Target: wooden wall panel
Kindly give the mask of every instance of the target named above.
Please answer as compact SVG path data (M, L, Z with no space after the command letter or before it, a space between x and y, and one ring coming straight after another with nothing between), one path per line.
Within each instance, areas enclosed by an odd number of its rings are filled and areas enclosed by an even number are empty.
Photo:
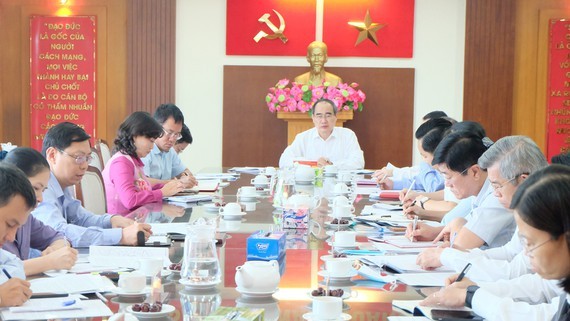
M505 0L501 1L489 0L467 1L465 52L464 94L463 120L479 121L487 131L487 135L495 140L503 136L510 135L512 130L513 90L514 56L516 0Z
M127 22L128 56L128 76L127 103L129 112L140 110L148 112L152 114L157 106L163 103L174 102L175 98L175 44L176 0L128 0L128 18Z
M29 18L30 14L53 15L61 8L57 1L33 0L1 0L0 5L0 42L4 46L0 53L0 69L2 73L0 115L0 119L10 119L10 123L3 120L0 132L0 141L10 141L19 145L29 145L29 63L30 59L29 32ZM97 106L97 118L96 137L112 141L116 133L118 126L126 114L126 33L125 28L126 6L126 0L72 0L69 7L73 15L97 15Z
M517 0L515 57L514 90L513 133L527 135L534 139L545 152L546 144L546 119L548 56L548 34L549 30L548 19L553 18L570 18L570 3L566 0Z
M305 67L224 66L223 148L222 157L222 166L261 166L278 165L279 157L287 145L286 123L269 112L264 102L264 98L269 88L282 78L292 79L297 75L307 71ZM399 166L410 165L412 160L414 83L414 70L402 68L337 68L327 68L327 70L340 76L347 82L358 82L367 96L363 113L355 112L354 120L346 122L345 126L355 131L364 154L367 168L378 168L384 166L389 161Z

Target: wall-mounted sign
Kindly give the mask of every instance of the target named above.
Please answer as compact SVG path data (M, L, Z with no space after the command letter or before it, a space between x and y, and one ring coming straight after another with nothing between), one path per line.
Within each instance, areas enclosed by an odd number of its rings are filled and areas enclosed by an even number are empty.
M547 97L547 159L549 160L554 156L561 153L570 152L570 19L550 19L549 44L549 55Z
M40 150L45 132L58 123L65 121L76 123L85 129L88 134L95 138L96 118L96 80L95 76L96 66L96 21L95 16L75 16L65 17L43 16L31 16L30 23L31 56L30 63L30 130L31 146Z

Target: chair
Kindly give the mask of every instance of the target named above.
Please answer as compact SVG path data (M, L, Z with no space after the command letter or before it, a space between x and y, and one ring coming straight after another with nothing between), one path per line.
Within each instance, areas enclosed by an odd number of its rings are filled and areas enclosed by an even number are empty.
M75 185L77 199L81 201L84 207L88 210L96 214L104 214L107 212L106 201L106 197L104 183L101 173L95 166L89 166L83 178L79 183Z
M100 139L98 139L96 145L97 146L98 144L99 148L99 151L101 155L102 165L102 169L105 166L111 157L111 152L109 147L105 141Z
M103 169L102 155L101 157L100 149L94 147L90 149L92 150L91 154L92 160L90 164L92 166L97 168L101 173Z

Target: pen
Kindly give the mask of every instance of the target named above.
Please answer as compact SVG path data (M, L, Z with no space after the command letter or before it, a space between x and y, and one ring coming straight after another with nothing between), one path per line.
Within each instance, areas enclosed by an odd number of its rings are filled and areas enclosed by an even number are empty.
M97 292L94 292L97 297L102 301L105 303L108 303L108 299L104 297L101 293Z
M410 186L405 194L404 198L403 199L405 200L410 192L415 183L415 178L410 185ZM400 206L403 206L403 201L401 201L400 204Z
M457 231L456 233L455 231L451 237L450 242L450 248L453 248L454 242L457 235Z
M62 306L68 306L72 305L76 303L76 300L74 299L72 300L70 300L62 302Z
M468 263L463 269L457 278L455 282L460 282L464 278L466 274L469 270L471 266L471 263Z
M414 238L413 233L416 229L417 227L418 216L416 215L414 215L414 219L412 223L412 229L411 242L414 242Z
M9 274L5 268L2 268L3 273L5 274L8 279L11 279L12 278L10 274Z

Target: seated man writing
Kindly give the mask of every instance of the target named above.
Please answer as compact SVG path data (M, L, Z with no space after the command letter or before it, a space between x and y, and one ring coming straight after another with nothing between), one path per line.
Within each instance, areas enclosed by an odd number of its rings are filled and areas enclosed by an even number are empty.
M363 152L360 147L356 135L352 130L341 127L335 127L336 121L337 107L331 100L325 99L320 99L313 104L312 109L312 119L315 127L297 135L292 144L286 148L281 156L279 163L279 167L285 167L292 166L295 159L300 159L317 160L318 167L334 164L340 169L348 170L357 169L362 169L364 166L364 161Z

